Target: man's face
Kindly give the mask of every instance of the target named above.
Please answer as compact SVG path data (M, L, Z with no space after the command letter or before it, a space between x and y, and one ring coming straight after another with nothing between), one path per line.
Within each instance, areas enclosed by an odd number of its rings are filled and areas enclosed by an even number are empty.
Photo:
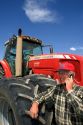
M69 77L69 71L67 70L61 70L58 72L59 76L59 80L61 84L64 84L65 83L65 79Z

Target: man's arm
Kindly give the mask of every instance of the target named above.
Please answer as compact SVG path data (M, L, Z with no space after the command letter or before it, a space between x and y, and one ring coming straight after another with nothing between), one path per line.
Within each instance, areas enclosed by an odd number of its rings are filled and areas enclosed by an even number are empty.
M53 99L53 95L55 90L55 87L49 87L51 88L47 89L47 91L45 91L37 95L37 97L35 97L32 103L32 105L30 109L30 114L29 115L33 118L37 118L38 117L39 107L38 109L40 103L41 104L43 102L47 102L47 103L51 101L52 103Z

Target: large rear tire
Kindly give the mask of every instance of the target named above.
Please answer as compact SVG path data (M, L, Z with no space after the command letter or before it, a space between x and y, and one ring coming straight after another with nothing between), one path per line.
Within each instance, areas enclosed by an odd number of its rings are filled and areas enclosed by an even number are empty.
M39 91L41 91L47 88L47 85L43 85L45 84L54 85L55 83L55 81L47 79L43 76L35 75L31 75L33 76L27 76L23 78L15 78L5 79L5 78L0 80L0 125L28 125L26 124L31 125L42 125L44 124L40 122L40 121L32 119L27 115L26 115L25 111L30 109L32 101L34 97L34 93L35 91L36 85L39 85ZM46 117L44 114L44 117L46 121L45 125L52 125L47 123ZM40 111L41 113L41 110Z

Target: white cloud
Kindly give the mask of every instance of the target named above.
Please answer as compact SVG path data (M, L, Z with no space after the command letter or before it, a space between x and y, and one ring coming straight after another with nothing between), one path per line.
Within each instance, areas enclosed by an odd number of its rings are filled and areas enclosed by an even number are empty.
M75 51L76 51L76 48L72 47L71 46L70 50Z
M53 2L53 0L46 0L45 2L41 0L25 0L25 3L23 8L27 17L28 17L31 22L55 22L56 23L58 19L57 16L56 12L53 13L53 11L49 9L48 8L47 6L48 2Z
M70 50L73 51L79 50L83 50L83 47L71 47Z

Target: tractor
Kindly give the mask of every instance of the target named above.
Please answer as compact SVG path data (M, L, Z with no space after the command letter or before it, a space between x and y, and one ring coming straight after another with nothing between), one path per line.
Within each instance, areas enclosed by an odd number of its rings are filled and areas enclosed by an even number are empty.
M75 71L76 75L75 74L76 83L81 86L83 86L83 56L75 55L76 54L60 53L53 53L53 48L50 48L50 54L44 54L43 52L43 48L44 46L41 40L28 36L26 36L22 35L22 31L23 30L19 29L18 34L18 36L13 35L13 37L8 40L5 44L6 49L5 54L3 60L0 61L0 125L54 125L56 124L53 118L54 116L53 112L54 108L55 107L51 106L53 108L49 110L50 109L44 105L46 104L41 104L39 108L40 108L39 116L38 119L32 119L26 114L26 110L29 110L34 97L36 97L38 93L43 91L50 87L55 85L56 79L58 79L58 75L56 71L59 67L59 63L67 62L71 62L75 67Z

